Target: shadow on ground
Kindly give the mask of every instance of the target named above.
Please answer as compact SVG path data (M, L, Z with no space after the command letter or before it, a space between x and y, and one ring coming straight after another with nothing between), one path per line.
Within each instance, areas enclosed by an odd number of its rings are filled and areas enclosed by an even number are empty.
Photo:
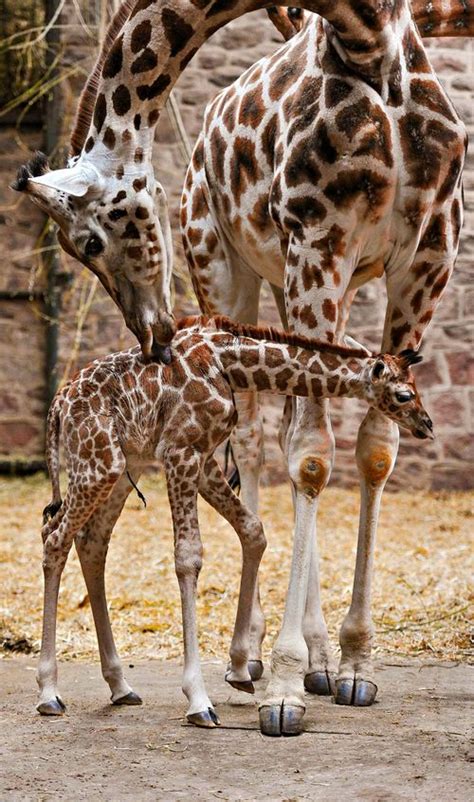
M0 662L2 709L0 716L0 799L5 800L106 800L111 802L161 800L270 800L292 802L299 800L390 802L413 800L463 802L471 798L468 734L470 718L469 691L472 687L472 668L465 665L431 663L378 664L379 703L368 709L339 708L327 698L309 698L305 733L296 739L270 739L262 736L257 727L256 699L231 691L223 684L224 665L207 663L204 668L209 690L222 721L222 728L209 731L196 729L184 723L185 704L180 689L180 669L176 664L147 662L127 669L127 677L144 699L144 707L112 708L97 665L66 663L60 666L60 688L68 708L65 718L40 718L34 711L36 661L27 657ZM258 682L260 694L265 681Z

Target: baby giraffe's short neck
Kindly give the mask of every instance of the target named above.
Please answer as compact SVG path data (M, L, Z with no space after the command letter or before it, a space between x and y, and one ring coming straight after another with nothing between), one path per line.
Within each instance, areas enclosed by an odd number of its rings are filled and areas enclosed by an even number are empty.
M234 391L251 390L316 398L342 396L365 398L369 384L369 371L374 359L361 349L352 349L307 341L302 337L287 335L288 342L268 342L262 329L261 339L248 336L234 336L230 333L217 333L212 337L221 365Z

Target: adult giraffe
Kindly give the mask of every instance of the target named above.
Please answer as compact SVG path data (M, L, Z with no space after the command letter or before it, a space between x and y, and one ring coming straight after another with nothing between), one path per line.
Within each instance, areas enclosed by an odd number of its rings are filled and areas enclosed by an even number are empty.
M67 170L49 171L45 159L36 159L20 171L16 187L31 194L32 198L60 224L60 244L94 271L123 312L128 326L137 334L146 355L173 335L174 325L170 310L171 237L163 190L154 177L150 154L154 128L173 83L204 40L228 21L248 11L272 4L253 0L202 2L140 0L129 15L130 3L117 23L115 44L104 47L103 58L86 89L85 101L81 106L75 153ZM383 164L384 119L392 120L404 111L404 104L418 105L415 97L404 97L404 78L420 71L418 92L430 78L430 70L405 2L366 3L309 1L303 5L324 15L329 22L319 25L318 53L312 51L315 67L324 59L327 70L342 73L343 79L330 80L336 109L339 91L366 99L380 127L378 168L382 171L382 185L372 183L369 168L358 176L360 193L370 208L360 235L379 234L391 209L397 209L396 165ZM318 206L310 194L317 189L318 151L325 151L331 170L340 155L334 142L325 141L326 123L320 118L317 102L307 103L312 89L306 81L309 94L300 98L300 108L287 101L281 109L282 120L296 143L310 122L319 132L306 166L304 151L294 170L307 170L310 181L302 208L292 207L282 224L288 227L288 261L300 258L312 224L318 222ZM275 665L284 676L272 685L261 715L265 731L283 733L287 727L284 701L295 699L299 722L291 721L292 732L299 728L304 712L302 672L307 653L304 647L295 655L276 652ZM427 138L448 131L450 155L461 149L463 132L433 76L434 98L428 93L421 121L432 103L435 122L418 135L416 126L407 133L411 148L402 155L414 173L421 172ZM317 494L328 478L330 441L321 461L306 460L302 474L293 464L299 481L297 541L307 554ZM418 14L427 35L467 33L472 22L472 6L465 2L454 6L419 5ZM348 668L349 677L340 676L340 699L349 698L361 703L370 701L376 687L359 672L357 684ZM283 49L281 54L298 51L291 67L294 81L299 84L308 54L300 46L315 47L314 23L308 31L294 40L294 50ZM392 466L394 446L392 442L375 472L376 489L368 491L371 509L376 511L384 479ZM435 303L451 268L457 243L449 240L451 262L438 277L430 270L424 280ZM294 571L284 632L296 621L296 633L301 629L301 592L295 594ZM353 144L348 150L353 156L377 161L377 135L363 139L357 154ZM437 143L429 141L431 161L426 167L446 174L447 147L440 155ZM320 310L304 303L294 326L304 328ZM292 94L287 75L281 74L273 103ZM344 280L351 284L347 272L333 270L329 272L336 298ZM319 266L302 263L301 281L313 277L317 288ZM328 235L325 247L329 257L341 261L338 244ZM357 196L343 216L344 228L360 211ZM421 226L422 209L414 202L406 217ZM325 264L316 231L308 250ZM446 232L437 233L434 225L425 227L425 243L436 236L445 242ZM312 634L318 629L310 619L317 605L310 599L306 624ZM370 574L362 562L355 573L367 582ZM336 334L336 320L328 320L322 332ZM427 190L426 215L433 207L434 190ZM395 314L406 315L407 300L402 297ZM332 317L336 300L328 298L325 310ZM307 565L303 564L301 590L305 596ZM406 50L396 62L403 30ZM273 151L278 161L285 155L283 143ZM285 116L293 113L298 116L302 131ZM276 143L276 128L267 139L270 150ZM453 116L452 122L438 119L445 109ZM424 299L414 295L413 316ZM460 191L443 181L448 196ZM350 198L350 169L343 194ZM251 180L245 158L242 166L245 180ZM408 239L413 245L416 235L408 225ZM368 277L371 270L358 272L357 281ZM205 237L207 250L212 247L214 235ZM420 337L426 321L419 320L417 333ZM277 186L275 182L274 205L278 212ZM460 213L449 225L460 225ZM298 226L298 215L310 225ZM346 153L338 166L346 167ZM364 593L357 604L367 604ZM319 684L318 671L310 675ZM411 339L405 330L401 340ZM417 187L410 189L416 200Z
M71 156L67 169L49 170L46 158L36 158L20 169L14 188L27 192L36 203L59 224L59 242L64 249L93 271L122 312L128 327L137 335L145 355L153 354L166 360L169 356L166 346L174 332L169 286L172 263L171 238L165 193L155 177L152 162L152 145L156 124L174 83L204 41L226 23L250 11L272 7L272 2L256 0L124 0L109 29L100 57L83 93L71 142ZM348 38L347 25L362 39L373 22L370 9L375 0L360 4L360 15L352 9L350 0L335 4L327 0L306 0L298 3L286 2L281 5L304 7L321 14L334 24L333 36L340 27L341 41ZM472 10L469 0L446 8L444 3L421 3L419 13L431 36L447 27L458 32L471 24Z
M257 319L262 278L271 283L283 321L295 332L337 342L342 334L354 294L363 283L386 274L388 301L381 350L396 353L405 348L418 348L451 273L457 251L462 213L461 175L466 141L464 128L432 70L407 3L394 0L367 2L336 3L330 25L321 18L310 20L305 30L272 56L261 60L210 103L187 175L181 217L185 249L201 310L253 324ZM377 692L371 658L373 634L370 599L374 547L381 495L396 460L399 431L376 411L370 409L359 430L356 453L361 486L361 509L352 601L340 632L341 657L334 688L331 651L320 599L316 525L318 500L329 479L334 457L334 442L326 400L292 399L292 413L286 410L282 439L294 491L296 516L292 566L283 625L272 652L271 678L260 706L261 730L270 735L291 734L301 729L304 711L304 688L319 695L334 692L338 704L371 705ZM240 472L244 502L256 512L262 437L254 392L235 399L240 419L232 435L234 455ZM254 600L252 665L259 666L264 625L258 598ZM449 18L442 21L437 32L458 30Z

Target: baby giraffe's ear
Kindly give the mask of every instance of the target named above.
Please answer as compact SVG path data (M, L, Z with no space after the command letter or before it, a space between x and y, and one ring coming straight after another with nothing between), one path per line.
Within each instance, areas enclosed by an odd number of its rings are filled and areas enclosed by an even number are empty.
M376 359L376 360L372 368L371 375L371 381L375 383L387 377L390 373L390 369L384 360L385 359L381 356Z
M421 362L423 360L423 356L417 352L411 349L406 349L398 355L401 362L401 366L406 369L407 369L411 366Z

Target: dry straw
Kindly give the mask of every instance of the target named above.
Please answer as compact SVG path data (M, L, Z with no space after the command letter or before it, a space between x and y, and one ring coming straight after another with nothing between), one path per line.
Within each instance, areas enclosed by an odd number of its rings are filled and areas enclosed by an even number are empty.
M468 494L401 493L384 496L376 561L373 603L376 631L377 651L396 656L429 656L447 660L468 660L472 655L469 640L469 621L472 614L471 559L472 508ZM179 595L174 572L170 514L163 479L148 476L139 483L149 502L145 511L134 495L130 498L112 540L107 571L108 596L113 626L121 656L128 658L177 658L182 654ZM43 478L3 481L0 496L4 532L0 541L0 637L10 647L23 639L37 650L39 643L42 594L40 523L42 507L49 501L49 485ZM235 612L240 563L238 539L228 525L202 502L200 515L205 554L199 587L200 640L205 655L225 658L229 646ZM321 499L320 532L323 603L333 641L349 603L353 572L358 493L330 488ZM279 625L285 597L291 553L292 509L288 486L263 489L261 511L269 544L262 568L262 596L267 619L266 657ZM66 569L60 597L58 649L63 658L97 659L97 653L91 613L75 553Z

